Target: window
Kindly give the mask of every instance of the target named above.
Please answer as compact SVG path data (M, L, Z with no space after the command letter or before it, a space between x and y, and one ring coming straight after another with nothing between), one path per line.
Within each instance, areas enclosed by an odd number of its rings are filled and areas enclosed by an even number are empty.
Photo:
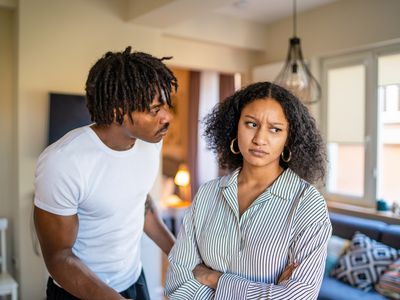
M400 182L396 182L398 177L397 171L400 167L400 72L400 45L388 47L383 47L361 52L327 58L321 61L322 72L323 100L321 119L321 124L326 135L329 165L325 192L328 199L362 206L375 207L376 199L384 199L389 205L395 202L400 203Z
M400 203L400 185L398 180L399 176L398 171L400 168L400 76L399 72L400 68L400 52L394 54L380 55L378 58L378 102L379 106L378 123L377 169L377 198L386 200L390 205L394 202Z

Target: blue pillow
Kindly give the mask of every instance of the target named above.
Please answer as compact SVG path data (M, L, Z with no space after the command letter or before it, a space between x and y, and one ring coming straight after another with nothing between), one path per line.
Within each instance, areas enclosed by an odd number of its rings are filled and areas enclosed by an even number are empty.
M327 255L325 267L325 275L329 275L334 267L337 263L339 259L346 251L350 245L351 241L340 237L338 236L332 235L328 242L327 253Z

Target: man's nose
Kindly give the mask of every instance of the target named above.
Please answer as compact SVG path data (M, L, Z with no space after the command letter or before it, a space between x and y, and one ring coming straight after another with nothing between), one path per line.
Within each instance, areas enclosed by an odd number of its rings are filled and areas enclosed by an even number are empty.
M163 107L161 108L162 112L161 122L162 124L169 123L173 118L173 116L169 109L167 107Z

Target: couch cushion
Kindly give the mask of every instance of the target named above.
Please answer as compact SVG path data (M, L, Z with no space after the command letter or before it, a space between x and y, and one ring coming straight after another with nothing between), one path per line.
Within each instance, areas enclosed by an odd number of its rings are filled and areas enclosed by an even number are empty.
M400 249L400 225L387 225L382 231L382 233L381 242L385 244L395 248Z
M375 240L380 240L380 232L387 226L384 222L351 216L334 213L330 213L330 217L332 225L333 230L332 234L339 236L346 239L352 239L353 235L357 231L361 232Z
M397 260L397 261L390 265L388 269L382 274L377 285L375 287L377 291L383 295L388 297L392 299L400 299L400 259Z
M332 275L342 281L365 291L368 291L372 289L374 284L378 281L379 277L390 264L399 257L399 251L384 244L378 242L357 231L352 240L351 245L347 252L340 258L337 264L332 271Z
M320 300L381 300L386 300L388 299L379 294L373 291L368 292L364 292L341 282L336 279L331 277L325 276L322 284L318 298Z

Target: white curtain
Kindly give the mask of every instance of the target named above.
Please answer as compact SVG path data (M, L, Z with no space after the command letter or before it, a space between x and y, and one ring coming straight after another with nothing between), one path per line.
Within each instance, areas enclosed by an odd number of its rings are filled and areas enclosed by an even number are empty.
M197 148L198 158L198 168L197 172L199 185L216 178L218 175L218 164L216 159L216 155L207 149L205 140L203 136L204 131L204 127L201 121L219 101L219 73L210 71L205 71L200 74L199 121L198 127L198 144Z

